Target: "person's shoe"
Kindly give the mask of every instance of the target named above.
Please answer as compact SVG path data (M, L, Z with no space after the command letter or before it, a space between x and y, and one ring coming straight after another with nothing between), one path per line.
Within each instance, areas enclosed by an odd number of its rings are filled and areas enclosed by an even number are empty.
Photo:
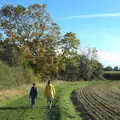
M33 105L31 105L31 109L33 109Z
M49 107L50 111L52 107L52 104L50 104Z
M35 106L36 105L31 105L31 109L33 109Z

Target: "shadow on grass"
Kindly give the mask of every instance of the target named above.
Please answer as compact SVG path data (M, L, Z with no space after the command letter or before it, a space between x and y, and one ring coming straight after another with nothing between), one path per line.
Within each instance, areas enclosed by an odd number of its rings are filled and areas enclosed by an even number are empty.
M32 107L28 106L19 106L15 107L0 107L0 110L11 110L24 109L30 109Z
M0 110L16 110L23 109L23 110L27 109L31 109L31 106L19 106L13 107L9 106L11 107L8 106L6 107L0 107ZM46 106L42 106L40 107L36 107L32 109L37 109L35 108L40 109L47 109L47 107Z
M60 120L61 118L59 104L58 106L59 101L59 97L58 96L54 102L54 105L53 105L51 110L48 109L48 111L47 115L46 115L48 119L46 120Z

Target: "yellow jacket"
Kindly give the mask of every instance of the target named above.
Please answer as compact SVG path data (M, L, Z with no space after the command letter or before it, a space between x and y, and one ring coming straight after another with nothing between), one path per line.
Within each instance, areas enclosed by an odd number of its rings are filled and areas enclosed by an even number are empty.
M55 88L54 85L50 84L46 86L45 91L45 96L49 99L54 99L56 94Z

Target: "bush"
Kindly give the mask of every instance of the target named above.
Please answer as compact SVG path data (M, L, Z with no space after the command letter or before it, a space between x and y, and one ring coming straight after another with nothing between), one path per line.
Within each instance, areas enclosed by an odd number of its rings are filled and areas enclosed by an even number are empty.
M23 84L29 83L37 81L37 78L36 78L34 73L33 70L27 67L25 68L21 66L13 67L8 66L8 65L1 61L0 62L0 85L5 87L6 85L6 87L11 86L17 86Z

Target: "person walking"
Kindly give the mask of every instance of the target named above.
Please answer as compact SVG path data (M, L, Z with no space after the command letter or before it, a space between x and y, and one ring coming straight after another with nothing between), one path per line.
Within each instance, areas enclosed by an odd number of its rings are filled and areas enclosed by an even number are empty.
M49 80L45 88L45 96L47 99L47 104L50 110L51 110L52 104L53 106L53 101L54 101L56 94L55 87L52 83L51 85L51 81Z
M35 99L37 99L37 94L38 94L36 85L35 84L34 82L33 85L31 89L30 90L29 96L31 100L31 107L32 109L35 104Z

